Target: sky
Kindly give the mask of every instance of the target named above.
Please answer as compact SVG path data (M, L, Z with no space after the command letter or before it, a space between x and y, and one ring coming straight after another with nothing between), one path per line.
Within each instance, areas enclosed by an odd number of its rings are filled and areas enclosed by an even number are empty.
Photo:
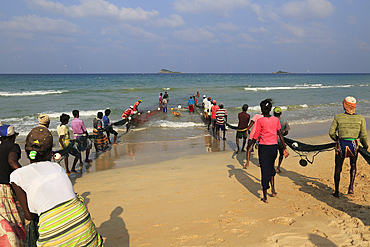
M155 73L163 69L188 73L269 73L280 70L295 73L370 73L370 0L303 0L293 1L271 0L138 0L15 0L8 1L3 0L0 4L0 73Z

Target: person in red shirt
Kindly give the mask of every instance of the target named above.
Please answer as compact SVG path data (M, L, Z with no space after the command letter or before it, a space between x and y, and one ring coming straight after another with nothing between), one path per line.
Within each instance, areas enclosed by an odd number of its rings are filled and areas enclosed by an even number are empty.
M216 113L219 108L219 106L217 104L216 100L214 100L212 101L211 112L211 116L212 132L213 136L216 137Z
M142 104L142 100L139 100L134 104L133 109L134 112L138 112L138 107L141 102Z
M279 137L283 146L284 150L284 155L286 158L289 154L286 149L286 147L283 136L280 130L281 128L280 124L279 119L269 114L272 108L272 99L266 99L260 103L260 105L263 117L257 120L255 128L255 132L252 140L248 145L247 150L251 149L255 143L258 138L259 140L259 145L258 152L259 160L261 171L261 182L263 190L263 199L260 199L267 204L267 189L269 189L271 183L271 188L272 196L276 196L276 192L275 188L274 177L276 174L274 167L275 160L277 156L277 146L278 148L277 136Z
M133 110L134 106L131 106L127 109L126 109L122 115L123 120L124 119L127 119L126 124L126 130L127 132L129 128L131 123L131 115L133 114Z

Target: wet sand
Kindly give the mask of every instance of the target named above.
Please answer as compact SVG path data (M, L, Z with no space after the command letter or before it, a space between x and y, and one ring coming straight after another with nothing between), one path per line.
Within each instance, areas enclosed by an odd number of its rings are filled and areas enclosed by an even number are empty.
M278 194L275 198L269 193L268 204L261 202L260 170L258 166L258 155L254 152L249 169L242 169L245 159L245 153L235 154L235 131L229 131L226 142L216 141L210 137L174 142L128 144L122 143L96 158L92 165L83 176L73 178L75 191L85 198L85 202L99 231L105 237L105 246L353 246L369 246L370 234L370 166L359 156L354 195L347 195L349 180L349 163L345 161L343 168L339 199L332 196L334 185L333 181L334 151L320 153L315 159L313 164L303 167L298 164L300 157L290 149L291 155L283 161L282 172L276 175L276 187ZM298 139L304 143L316 144L332 142L326 133L325 135ZM311 134L319 131L320 125L311 128ZM295 139L293 129L288 137Z

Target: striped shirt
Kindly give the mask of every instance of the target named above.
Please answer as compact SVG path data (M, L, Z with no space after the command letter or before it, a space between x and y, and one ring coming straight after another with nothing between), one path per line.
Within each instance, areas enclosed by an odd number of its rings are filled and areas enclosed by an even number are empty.
M225 117L227 116L227 112L226 109L218 109L216 112L216 124L221 125L223 125L225 121Z

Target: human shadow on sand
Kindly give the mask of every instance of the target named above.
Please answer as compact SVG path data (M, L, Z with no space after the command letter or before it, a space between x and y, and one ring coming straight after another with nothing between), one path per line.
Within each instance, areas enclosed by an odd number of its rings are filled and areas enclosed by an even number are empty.
M261 190L260 179L259 179L252 175L247 172L243 169L239 168L235 168L235 166L233 165L227 165L227 167L231 170L228 170L229 176L230 179L233 176L235 176L236 180L241 184L249 191L258 198L260 197L259 191Z
M318 200L324 202L329 206L336 209L346 213L352 217L355 217L361 220L364 224L368 226L370 225L370 221L367 210L359 210L362 209L367 209L369 206L365 206L351 202L347 197L347 195L340 194L339 199L331 195L334 189L320 182L315 178L306 176L293 171L288 171L282 168L281 169L282 172L278 174L279 176L286 177L293 181L295 185L299 186L299 190L312 196Z
M321 246L332 247L336 247L337 245L333 243L333 242L328 239L315 234L309 234L309 239L314 245L315 246Z
M117 206L111 213L110 218L108 221L103 222L97 230L105 239L104 246L116 246L129 247L130 245L130 237L124 221L123 220L120 216L123 212L123 208L121 206Z

